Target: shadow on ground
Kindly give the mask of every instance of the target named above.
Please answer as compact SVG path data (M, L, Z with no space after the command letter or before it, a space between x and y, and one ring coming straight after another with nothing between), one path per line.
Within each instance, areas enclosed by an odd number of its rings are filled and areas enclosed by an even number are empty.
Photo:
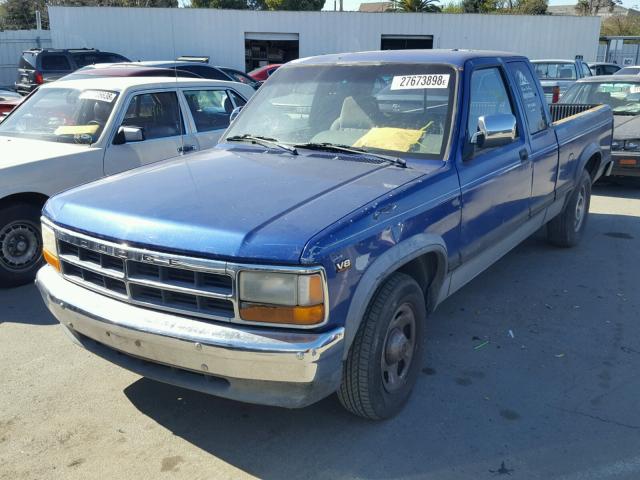
M38 290L34 284L30 284L25 286L9 289L0 289L0 303L3 307L3 313L0 317L0 324L8 322L36 325L53 325L58 323L46 308Z

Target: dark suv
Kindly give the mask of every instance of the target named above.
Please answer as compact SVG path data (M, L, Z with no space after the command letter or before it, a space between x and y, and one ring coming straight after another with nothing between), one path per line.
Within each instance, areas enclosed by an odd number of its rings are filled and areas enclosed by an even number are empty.
M26 94L32 91L40 84L56 80L82 67L93 64L102 63L129 62L127 58L118 54L83 48L84 49L32 49L24 51L19 63L15 89L22 94Z

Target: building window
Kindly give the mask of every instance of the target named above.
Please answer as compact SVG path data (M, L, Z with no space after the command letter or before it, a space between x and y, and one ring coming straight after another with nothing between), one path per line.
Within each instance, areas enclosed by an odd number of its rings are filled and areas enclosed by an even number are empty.
M416 49L433 49L433 36L429 35L413 35L409 36L403 35L381 35L381 50L393 50Z

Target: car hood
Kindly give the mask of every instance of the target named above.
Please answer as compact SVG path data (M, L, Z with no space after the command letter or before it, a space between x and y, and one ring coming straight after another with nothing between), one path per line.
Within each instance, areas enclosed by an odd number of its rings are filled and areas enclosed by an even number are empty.
M637 139L640 138L640 116L636 116L614 115L614 131L613 138L617 140Z
M324 154L298 155L268 153L261 150L219 148L109 178L65 192L51 199L45 207L45 215L57 224L98 237L166 252L192 254L214 258L240 260L260 259L270 262L298 263L304 246L312 236L356 209L405 183L425 174L423 170L346 159Z
M72 155L85 152L91 148L87 145L61 143L13 137L9 137L0 135L0 169L6 168L16 165Z

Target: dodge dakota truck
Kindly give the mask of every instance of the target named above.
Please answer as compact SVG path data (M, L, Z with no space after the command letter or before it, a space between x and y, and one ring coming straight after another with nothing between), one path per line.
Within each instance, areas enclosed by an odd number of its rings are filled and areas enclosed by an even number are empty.
M613 118L609 106L571 106L570 116L553 121L531 64L525 57L499 52L424 50L337 54L297 60L280 68L235 118L217 146L209 151L125 173L59 194L48 201L42 216L44 256L48 264L37 273L37 284L47 305L76 344L116 364L153 379L236 400L285 407L305 407L335 392L348 411L369 419L384 419L399 411L408 398L423 364L428 315L444 300L545 224L550 242L563 248L578 244L586 229L592 183L609 167Z
M11 287L32 282L41 264L40 213L45 201L54 193L120 172L215 146L219 138L229 124L230 113L237 106L244 105L254 92L250 86L235 82L181 78L136 76L88 78L47 83L33 93L0 123L0 287Z

